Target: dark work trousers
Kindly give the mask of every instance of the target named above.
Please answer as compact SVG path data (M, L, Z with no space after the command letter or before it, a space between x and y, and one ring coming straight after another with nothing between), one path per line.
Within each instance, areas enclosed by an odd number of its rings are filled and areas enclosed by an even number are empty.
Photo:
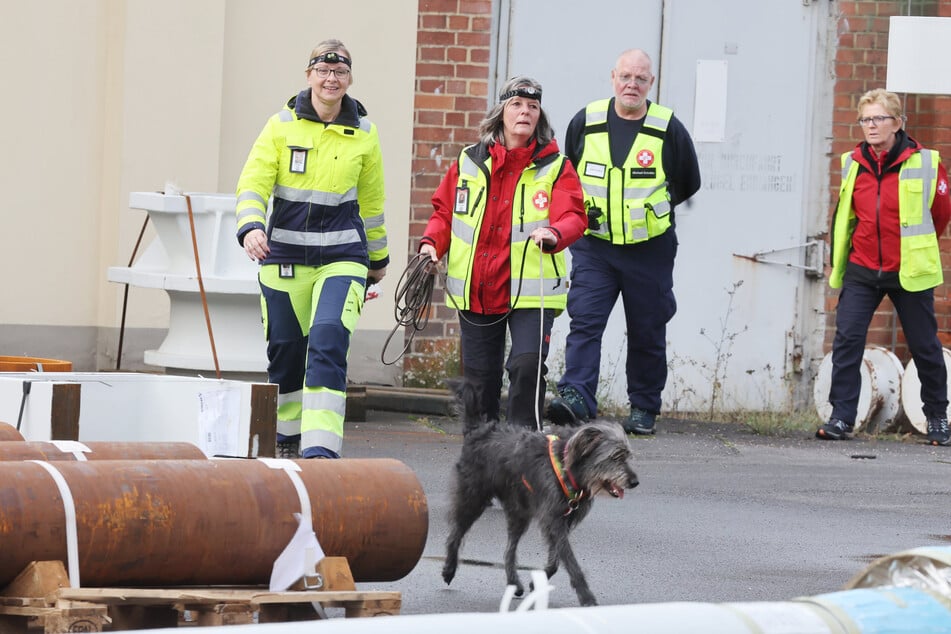
M840 292L836 312L836 331L833 344L831 385L828 399L833 408L831 417L854 425L861 388L861 365L869 326L875 311L887 294L896 309L909 350L915 363L920 380L923 411L926 417L946 417L948 404L947 383L947 372L941 343L937 336L933 289L911 293L900 288L887 288L850 280L847 275Z
M671 229L659 236L634 245L613 245L604 240L586 235L569 247L572 257L571 274L567 308L570 319L570 329L566 339L565 372L558 384L560 390L572 385L583 396L592 417L597 414L597 395L603 335L611 312L620 293L625 313L627 336L626 366L627 390L631 406L656 414L661 410L661 394L667 380L666 325L676 312L676 302L673 291L673 270L677 247L675 232ZM620 349L622 341L607 341L609 349Z
M479 314L460 310L461 347L465 378L473 384L480 396L484 414L490 419L499 419L500 405L507 329L512 343L505 366L509 379L507 419L510 423L537 429L536 407L538 417L542 416L547 369L544 363L549 349L550 335L555 315L553 309L544 309L544 323L540 324L542 310L536 308L514 309L508 316ZM543 343L538 343L541 334Z

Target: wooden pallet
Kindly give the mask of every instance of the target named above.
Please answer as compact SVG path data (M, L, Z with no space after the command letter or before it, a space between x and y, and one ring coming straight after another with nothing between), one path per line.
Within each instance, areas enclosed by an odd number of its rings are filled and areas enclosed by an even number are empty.
M313 620L327 617L325 608L343 608L345 618L400 614L401 593L388 591L356 591L344 559L343 569L336 561L323 561L318 569L323 590L305 589L271 592L264 588L205 587L193 588L70 588L61 562L34 562L0 595L0 634L22 633L41 629L47 634L63 634L67 632L95 632L197 625L222 625ZM44 595L38 596L37 578L47 589ZM32 594L25 591L32 585ZM334 585L346 588L335 590Z

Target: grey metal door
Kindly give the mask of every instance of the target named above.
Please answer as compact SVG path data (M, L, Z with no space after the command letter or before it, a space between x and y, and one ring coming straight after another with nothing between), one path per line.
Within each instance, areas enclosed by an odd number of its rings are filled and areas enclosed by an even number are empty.
M664 413L740 410L781 410L812 405L811 382L821 354L823 323L822 245L813 236L823 233L828 202L824 186L827 164L822 142L830 121L825 14L829 2L738 0L659 0L628 2L597 0L581 4L569 1L501 0L496 65L500 77L523 74L537 78L544 87L544 105L561 139L569 118L590 100L611 96L610 71L619 52L630 47L644 48L652 57L657 78L652 99L670 107L694 135L703 178L702 190L676 213L680 246L674 278L679 310L668 327L669 378L664 396ZM601 406L626 408L625 327L621 304L616 305L603 340ZM568 315L557 318L549 364L552 380L560 377Z

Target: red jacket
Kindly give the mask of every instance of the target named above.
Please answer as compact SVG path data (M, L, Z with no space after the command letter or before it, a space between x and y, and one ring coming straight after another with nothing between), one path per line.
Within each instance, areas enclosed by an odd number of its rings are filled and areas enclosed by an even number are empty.
M510 288L511 275L510 268L511 232L516 185L521 174L534 158L540 158L558 152L557 142L553 140L542 148L537 148L535 140L527 147L508 150L497 142L489 147L492 166L484 217L476 247L487 255L475 259L471 283L470 311L483 314L502 314L508 311L511 297ZM555 182L549 207L550 227L559 239L554 248L546 248L546 252L559 252L582 236L587 227L587 218L584 210L581 184L574 167L566 160L561 174ZM458 178L458 163L454 162L443 178L432 198L434 210L421 240L434 246L440 259L446 252L450 245L452 215Z
M852 152L852 158L860 164L853 193L853 205L857 218L857 224L852 235L852 249L849 261L872 270L896 272L900 269L900 228L898 210L898 182L900 166L915 152L923 149L922 145L900 130L895 144L889 152L879 155L865 142L859 144ZM951 199L949 195L948 176L944 166L939 164L936 191L931 211L936 233L940 237L944 232L951 217Z

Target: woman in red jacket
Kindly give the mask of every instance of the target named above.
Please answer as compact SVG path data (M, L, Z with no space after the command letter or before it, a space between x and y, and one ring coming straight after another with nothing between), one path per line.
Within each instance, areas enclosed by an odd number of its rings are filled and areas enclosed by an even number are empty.
M937 152L923 147L903 130L905 119L898 96L879 88L865 93L858 102L859 120L866 140L841 157L843 175L838 206L833 219L831 287L841 289L836 314L836 330L832 353L833 366L829 402L834 406L830 419L815 434L820 439L837 440L849 437L853 430L861 388L860 369L869 323L886 294L893 303L921 380L921 398L928 427L927 440L934 445L951 446L947 415L947 372L934 309L934 288L944 282L938 239L944 231L951 215L947 173Z
M508 422L539 429L546 385L544 377L550 334L555 315L565 309L567 293L567 268L563 251L583 234L587 226L580 181L572 164L560 153L546 114L541 107L542 86L529 77L514 77L504 85L498 101L479 125L480 142L464 149L444 177L432 199L434 209L418 250L436 261L448 252L447 305L459 310L463 373L479 393L484 414L489 418L499 418L507 328L512 343L505 366L509 376Z

